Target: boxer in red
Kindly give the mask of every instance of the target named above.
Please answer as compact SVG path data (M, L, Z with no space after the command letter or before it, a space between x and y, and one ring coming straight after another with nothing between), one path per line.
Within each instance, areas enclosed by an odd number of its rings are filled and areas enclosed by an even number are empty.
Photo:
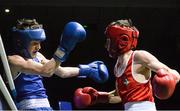
M133 26L131 20L125 20L118 20L113 22L108 25L106 29L105 34L107 38L106 47L110 57L117 59L116 64L114 68L114 74L116 78L116 91L119 96L119 99L123 103L125 111L156 111L156 107L154 101L153 92L157 98L162 99L168 99L173 94L176 84L180 81L180 77L179 73L175 70L170 68L166 65L161 62L154 56L150 53L144 50L133 50L136 48L139 35L139 32L135 26ZM109 93L105 92L103 94L98 92L98 91L91 87L89 88L86 87L81 89L77 89L75 92L74 102L77 107L87 106L91 105L95 103L102 103L102 101L107 103L111 103L113 97L118 97ZM152 84L151 83L151 71L155 72L156 74L153 79ZM85 100L87 104L82 104ZM121 102L117 101L115 102Z

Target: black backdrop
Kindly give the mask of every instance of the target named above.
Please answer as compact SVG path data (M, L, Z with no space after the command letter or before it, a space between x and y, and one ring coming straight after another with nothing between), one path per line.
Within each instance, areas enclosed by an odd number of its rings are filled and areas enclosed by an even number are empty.
M44 82L50 102L53 108L57 109L58 105L58 101L72 101L73 95L74 90L79 87L89 86L93 86L99 90L106 91L110 91L114 89L114 84L113 67L116 61L110 58L109 58L107 53L104 47L105 40L104 31L107 24L114 20L125 18L131 18L135 26L139 29L140 33L139 42L137 49L141 49L146 50L156 56L159 60L168 65L168 66L177 70L180 72L179 68L180 42L180 37L179 26L180 22L179 9L180 8L169 5L160 7L156 6L124 6L120 7L116 6L115 7L111 6L106 7L104 6L69 6L37 5L26 5L28 4L21 5L17 5L17 2L16 5L11 4L6 6L1 4L0 11L0 32L3 38L4 43L7 50L10 44L9 43L8 32L11 27L15 24L16 19L25 18L36 18L38 22L43 24L47 37L47 38L42 44L42 48L41 52L48 58L51 58L58 44L60 37L61 32L65 24L70 21L77 21L83 25L86 25L87 39L81 43L79 43L70 55L67 61L62 64L62 66L76 66L81 63L85 64L96 60L100 60L104 61L107 66L109 70L110 76L109 81L103 84L98 84L89 79L84 79L74 78L62 79L56 76L49 78L44 78ZM180 109L180 95L179 97L180 90L178 85L173 96L170 99L161 101L155 98L157 109ZM121 104L108 105L100 104L98 105L92 106L86 109L123 109ZM6 7L11 9L11 13L5 13L3 12Z

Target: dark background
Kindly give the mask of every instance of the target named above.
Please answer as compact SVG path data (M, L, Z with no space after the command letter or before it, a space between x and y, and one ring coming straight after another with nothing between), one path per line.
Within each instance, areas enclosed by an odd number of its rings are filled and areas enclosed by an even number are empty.
M170 67L175 69L180 72L180 65L179 67L180 59L180 34L179 30L180 20L180 13L178 1L172 0L111 0L107 1L103 0L0 0L0 32L2 36L6 50L10 45L8 36L10 28L15 24L17 19L26 18L35 18L39 23L43 24L47 37L47 38L42 44L42 48L41 52L48 58L51 58L58 45L61 33L65 24L70 21L76 21L80 23L84 26L86 26L87 35L87 39L81 43L79 43L70 55L67 61L62 64L62 66L76 66L81 63L86 64L93 61L98 60L103 60L109 69L110 77L107 83L102 84L98 84L89 79L84 79L74 78L62 79L56 76L49 78L45 78L44 81L45 87L47 88L47 92L51 104L54 109L58 109L58 101L68 101L72 102L73 93L76 88L81 87L87 86L91 86L103 91L110 91L114 89L114 84L113 67L116 61L110 58L109 58L107 53L104 47L105 41L104 31L107 24L114 20L126 18L131 18L134 24L140 32L139 42L137 49L147 50L155 56L162 62L166 64ZM180 109L180 89L179 83L173 95L170 99L166 100L159 100L155 98L157 109ZM92 106L86 109L121 109L123 108L121 104L108 105L100 104L98 105ZM3 9L10 8L10 13L5 13Z

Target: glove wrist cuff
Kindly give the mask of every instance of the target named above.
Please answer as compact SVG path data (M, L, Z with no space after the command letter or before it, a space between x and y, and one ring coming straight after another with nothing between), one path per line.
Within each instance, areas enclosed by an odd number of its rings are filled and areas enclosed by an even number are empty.
M106 92L98 92L98 94L99 94L95 103L97 104L98 103L109 103L109 94Z
M58 47L53 56L54 59L60 61L60 62L64 62L67 58L68 57L68 53L66 52L64 48L60 47Z
M79 65L78 67L80 68L79 72L79 76L88 76L90 71L89 68L89 66L87 65Z

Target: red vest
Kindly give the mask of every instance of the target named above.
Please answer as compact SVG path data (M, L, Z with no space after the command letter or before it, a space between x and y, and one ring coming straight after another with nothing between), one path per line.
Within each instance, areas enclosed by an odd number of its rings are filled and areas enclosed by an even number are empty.
M133 67L132 69L133 54L134 52L131 54L126 67L124 71L124 73L123 71L120 77L118 77L116 76L116 88L121 98L123 103L132 102L145 101L149 101L154 102L153 94L152 92L152 88L150 80L145 83L141 83L137 81L133 78L132 71ZM117 74L118 70L117 72L118 66L118 64L117 63L114 69L115 76L116 75L119 75Z

